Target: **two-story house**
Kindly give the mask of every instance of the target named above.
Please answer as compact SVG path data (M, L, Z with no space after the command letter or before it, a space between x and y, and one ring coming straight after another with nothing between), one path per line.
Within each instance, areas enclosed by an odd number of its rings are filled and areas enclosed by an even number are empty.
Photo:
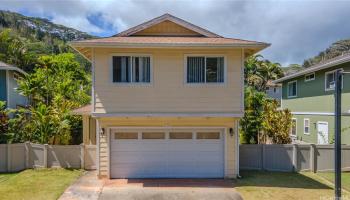
M309 143L326 144L331 143L334 139L334 106L335 108L334 102L335 70L340 69L346 71L350 71L350 54L345 54L310 67L293 74L284 77L274 82L277 83L282 83L282 101L281 105L283 109L287 108L290 109L293 115L291 135L295 140ZM347 74L343 76L342 101L342 144L350 144L350 75Z
M243 95L243 65L245 58L269 46L265 43L238 39L226 38L168 14L156 18L129 29L111 37L72 42L70 45L92 62L93 79L91 114L96 120L97 134L96 140L97 146L97 169L100 177L117 178L158 178L162 177L173 178L204 178L236 177L238 173L238 152L239 144L238 121L244 114Z
M18 85L17 80L20 77L26 75L26 72L25 72L19 68L0 61L0 101L5 101L6 103L6 107L9 108L16 108L19 106L26 106L28 102L28 99L24 96L20 94L17 90Z

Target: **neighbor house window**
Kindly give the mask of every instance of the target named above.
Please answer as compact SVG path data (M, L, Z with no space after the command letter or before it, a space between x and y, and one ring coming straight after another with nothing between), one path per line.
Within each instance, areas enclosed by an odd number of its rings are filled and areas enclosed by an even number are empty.
M296 136L297 134L297 119L293 118L292 121L290 132L291 137L292 136Z
M336 71L329 71L331 72L326 72L325 75L325 88L326 92L328 90L334 90L335 86L335 75Z
M224 81L224 57L215 57L195 56L189 56L191 57L187 57L187 75L186 79L187 83L223 83Z
M297 81L293 81L288 83L288 87L287 94L288 92L288 97L296 97L297 95Z
M309 134L310 132L310 120L305 118L304 121L304 134Z
M151 67L150 61L150 57L144 56L113 56L113 82L118 83L150 83Z
M306 75L305 76L305 82L309 82L310 81L315 80L315 73L311 73Z

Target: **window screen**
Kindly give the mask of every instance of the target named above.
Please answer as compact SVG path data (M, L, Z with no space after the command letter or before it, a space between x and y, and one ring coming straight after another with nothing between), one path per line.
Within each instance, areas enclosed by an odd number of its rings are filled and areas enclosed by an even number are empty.
M127 56L113 56L113 82L126 83L130 82L137 83L149 83L150 81L150 74L151 76L150 70L151 66L150 65L150 57Z
M224 58L222 57L187 57L187 83L220 83L224 82Z

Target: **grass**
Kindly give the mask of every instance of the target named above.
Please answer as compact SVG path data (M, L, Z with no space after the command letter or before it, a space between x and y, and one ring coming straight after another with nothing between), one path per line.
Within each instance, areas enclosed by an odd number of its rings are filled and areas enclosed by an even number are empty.
M343 172L342 175L342 188L343 188L348 191L350 191L350 172ZM316 174L318 175L333 183L334 183L334 172L322 172L320 173L320 172Z
M31 169L16 173L0 174L0 192L2 200L53 200L58 198L68 186L78 178L83 172L82 170L60 169L37 169L35 170Z
M242 179L235 180L235 187L238 192L242 195L244 199L255 200L262 200L266 199L283 200L287 199L290 200L300 200L305 199L309 200L332 199L334 194L333 187L330 183L317 175L310 172L296 173L271 172L251 171L245 171L241 173ZM349 196L348 192L342 194Z

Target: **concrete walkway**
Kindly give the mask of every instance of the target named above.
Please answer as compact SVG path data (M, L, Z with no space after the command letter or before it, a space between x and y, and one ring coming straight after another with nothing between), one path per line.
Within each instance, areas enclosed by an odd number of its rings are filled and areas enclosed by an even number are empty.
M101 192L104 185L105 181L97 178L97 174L96 171L88 171L87 173L82 176L74 183L65 190L65 191L59 199L60 200L98 200Z
M96 172L87 172L64 192L64 193L58 200L113 200L117 199L124 200L180 200L184 199L189 200L198 200L196 199L205 200L242 200L242 198L235 189L231 180L217 179L123 179L101 180L97 179Z

